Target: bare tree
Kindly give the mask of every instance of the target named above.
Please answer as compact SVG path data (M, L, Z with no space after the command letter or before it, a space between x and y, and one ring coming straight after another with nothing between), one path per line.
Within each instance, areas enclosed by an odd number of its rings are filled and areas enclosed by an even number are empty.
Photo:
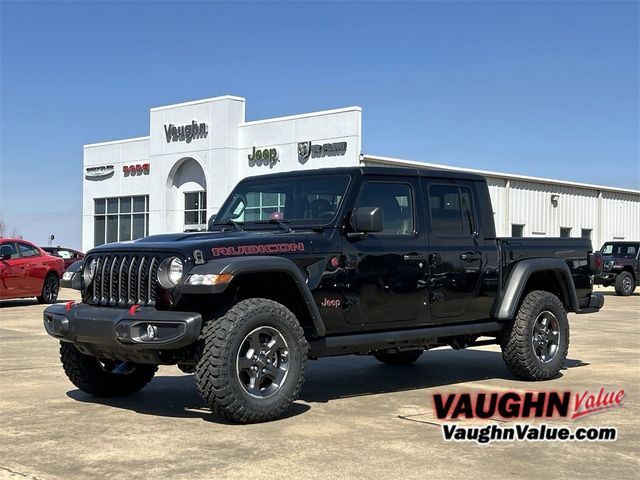
M8 236L10 238L22 238L19 229L16 227L12 227L10 228L8 224L0 217L0 237Z
M7 229L7 226L3 219L0 216L0 237L4 237L5 234Z

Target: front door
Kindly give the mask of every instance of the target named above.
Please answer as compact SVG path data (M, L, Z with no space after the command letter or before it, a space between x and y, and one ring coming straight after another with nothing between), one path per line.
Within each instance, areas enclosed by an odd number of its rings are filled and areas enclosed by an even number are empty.
M22 296L26 294L25 277L25 262L20 256L14 243L5 243L1 245L8 245L12 247L12 254L11 259L5 260L0 260L0 297L5 298L14 298Z
M474 197L476 192L472 185L465 182L436 179L423 179L423 185L428 204L426 211L429 224L429 297L430 311L433 321L442 322L444 318L451 322L474 320L465 315L472 301L478 294L484 264L486 260L483 250L478 244L477 220L474 205L478 204Z
M421 322L425 316L426 289L426 272L425 237L421 232L420 211L417 207L418 187L417 178L410 177L396 181L367 176L361 184L353 207L382 207L385 228L382 232L370 233L364 238L355 239L345 238L344 242L345 268L347 280L345 284L345 318L348 323L366 328L384 328L413 326Z

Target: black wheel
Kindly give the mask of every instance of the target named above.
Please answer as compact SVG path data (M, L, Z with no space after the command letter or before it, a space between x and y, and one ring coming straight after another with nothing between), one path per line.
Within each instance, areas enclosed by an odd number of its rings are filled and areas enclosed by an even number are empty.
M56 302L58 297L59 289L59 281L58 277L54 274L50 272L45 279L42 290L41 295L36 297L38 302L42 304L51 304Z
M145 386L154 376L158 367L154 365L145 365L133 363L108 360L100 360L94 357L82 354L73 344L66 342L60 342L61 361L66 374L73 384L80 389L95 396L107 397L124 396L137 392Z
M410 351L392 352L394 353L384 352L375 353L374 356L379 361L389 365L406 365L411 364L418 360L422 354L424 350L408 350Z
M515 376L527 380L544 380L556 377L562 368L568 352L569 340L569 326L566 312L563 305L555 295L545 291L532 291L526 296L519 309L516 318L505 327L502 340L502 356L509 369Z
M629 296L634 292L635 288L635 283L631 273L624 271L616 276L615 283L615 291L617 295L622 296Z
M277 419L297 398L303 383L308 347L303 331L295 316L283 305L267 299L249 299L240 302L227 311L221 318L207 322L201 334L202 355L196 367L195 378L200 393L214 414L239 423L255 423Z

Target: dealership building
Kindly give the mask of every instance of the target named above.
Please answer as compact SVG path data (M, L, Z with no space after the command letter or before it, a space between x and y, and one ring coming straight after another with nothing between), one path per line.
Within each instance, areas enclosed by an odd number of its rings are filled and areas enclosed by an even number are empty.
M82 249L86 250L104 243L129 240L153 234L178 231L196 231L206 229L207 219L216 213L231 190L243 178L260 174L332 167L367 165L434 168L481 174L487 178L493 205L497 234L501 236L553 236L590 237L595 247L608 240L640 240L640 191L464 168L363 154L361 146L361 108L352 107L253 121L245 121L245 98L223 96L150 109L149 136L84 145ZM279 196L257 198L247 207L258 214L279 209Z

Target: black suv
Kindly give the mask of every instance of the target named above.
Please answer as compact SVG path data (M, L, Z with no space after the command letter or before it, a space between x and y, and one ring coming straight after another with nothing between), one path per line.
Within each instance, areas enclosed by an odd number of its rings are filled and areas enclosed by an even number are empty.
M615 241L613 242L606 242L602 247L600 252L603 256L604 262L602 274L596 276L594 280L596 284L600 284L606 287L614 285L616 294L623 296L630 296L634 291L636 286L640 285L640 242L630 241Z
M594 254L589 240L576 238L496 238L487 182L480 176L429 170L374 167L328 169L248 178L237 185L205 232L157 235L132 242L102 245L89 252L77 274L82 303L50 306L43 314L46 331L59 340L63 367L71 381L82 390L100 396L128 395L150 382L160 364L176 364L185 372L194 372L199 391L214 413L241 423L277 419L297 397L303 383L306 360L349 354L371 355L389 365L414 363L425 350L448 345L456 349L499 342L507 366L519 379L544 380L558 376L567 355L569 340L567 312L590 313L602 308L603 296L592 292L592 275L598 271L599 255Z

